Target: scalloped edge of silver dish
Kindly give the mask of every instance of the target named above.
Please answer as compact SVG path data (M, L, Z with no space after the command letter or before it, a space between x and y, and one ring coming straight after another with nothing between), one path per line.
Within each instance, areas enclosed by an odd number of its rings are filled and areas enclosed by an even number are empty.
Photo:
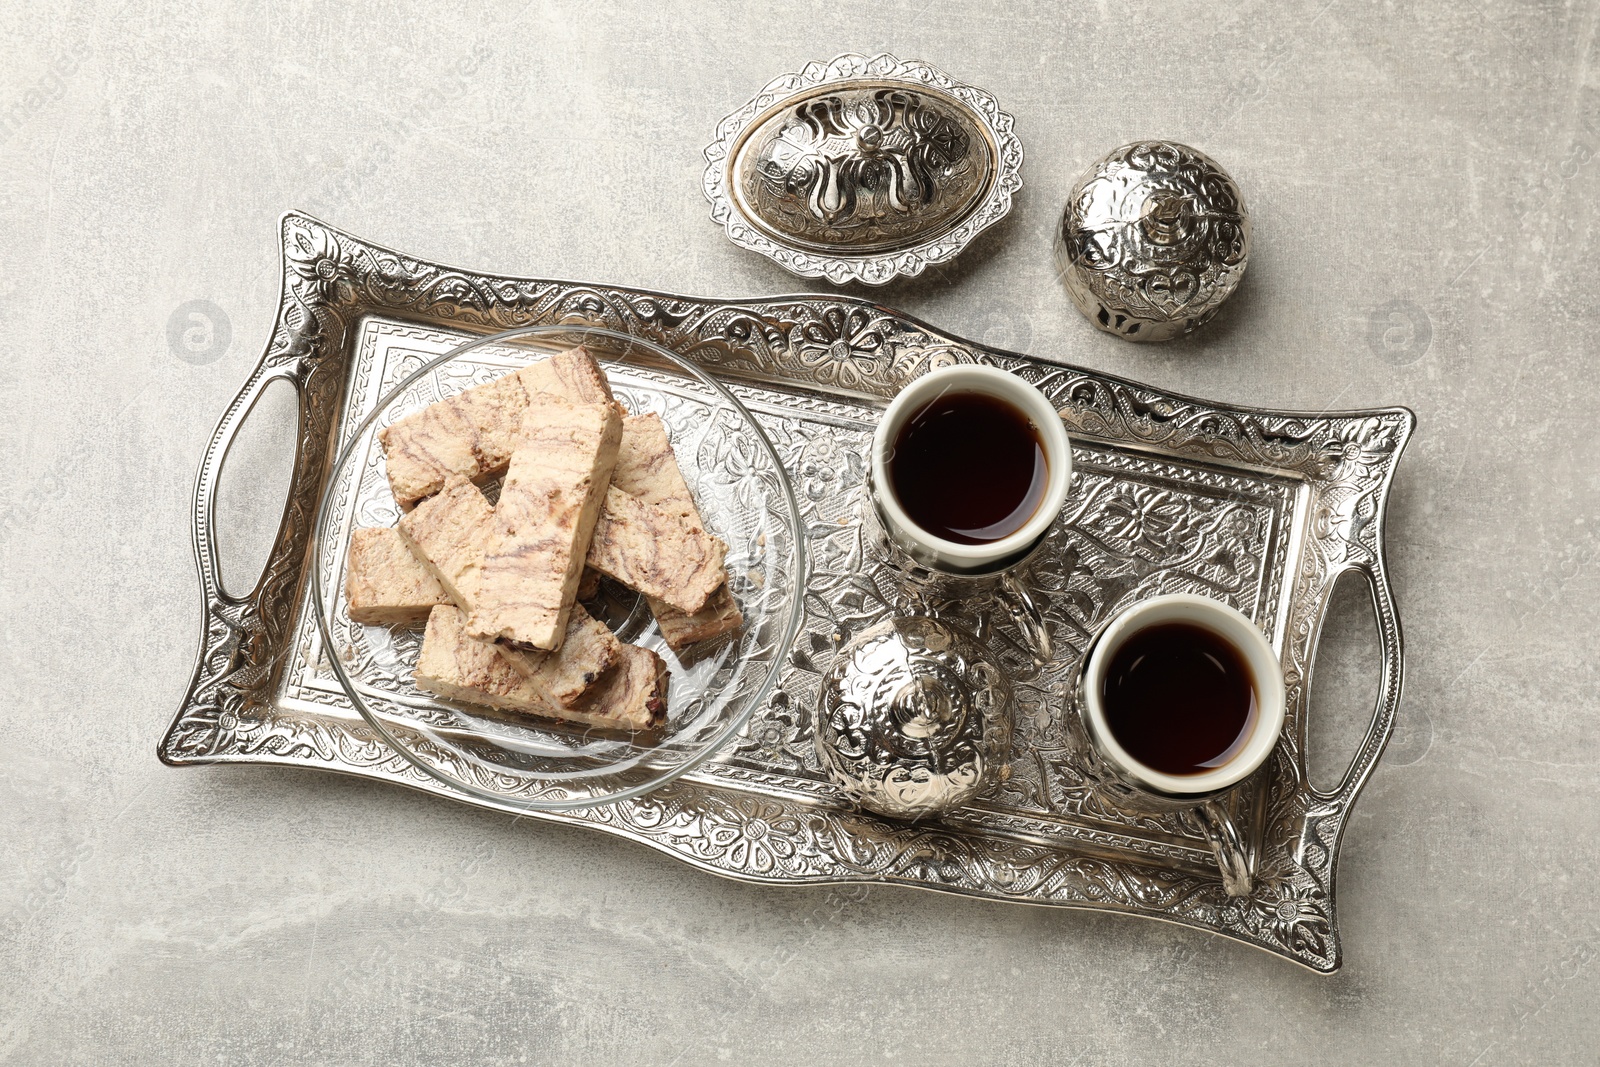
M918 60L903 61L886 52L871 56L850 52L772 79L748 101L718 122L714 141L703 150L707 163L701 189L711 204L710 217L736 246L760 253L799 277L823 278L838 286L854 281L875 287L902 277L915 277L932 265L952 260L982 232L1008 215L1015 194L1021 189L1022 145L1014 130L1014 117L1000 108L995 96L983 89L957 81L939 69ZM792 99L814 93L820 86L870 80L936 92L963 106L970 120L991 139L995 153L994 170L984 195L955 221L911 245L886 251L853 254L843 251L826 253L782 241L746 214L731 187L731 163L745 135Z

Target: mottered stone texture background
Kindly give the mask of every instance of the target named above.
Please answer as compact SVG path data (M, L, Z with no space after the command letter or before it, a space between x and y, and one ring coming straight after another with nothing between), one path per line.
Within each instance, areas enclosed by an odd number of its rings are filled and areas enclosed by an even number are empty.
M1596 438L1600 172L1597 0L1482 4L1301 0L1212 4L697 3L227 4L3 0L0 20L0 722L0 1064L783 1063L1593 1063L1600 1040L1600 723L1600 447ZM1395 487L1388 532L1409 656L1401 725L1345 836L1338 888L1347 966L1329 979L1225 940L1153 922L876 889L860 893L751 887L712 878L637 846L331 775L258 768L165 769L153 753L190 673L200 613L187 524L192 482L208 434L265 343L277 297L276 218L291 206L413 254L481 269L730 296L818 289L727 243L706 218L700 152L718 120L775 75L850 49L922 58L995 92L1025 141L1025 185L1012 215L953 265L871 294L956 333L1221 400L1311 411L1406 403L1421 422ZM1099 153L1147 135L1192 142L1233 171L1254 213L1256 249L1243 289L1200 335L1155 349L1092 332L1054 282L1049 236L1072 179ZM1322 780L1335 778L1363 729L1376 685L1369 614L1358 590L1337 605L1316 685L1314 748ZM290 438L282 396L262 409L228 478L223 532L232 587L247 589L277 520Z

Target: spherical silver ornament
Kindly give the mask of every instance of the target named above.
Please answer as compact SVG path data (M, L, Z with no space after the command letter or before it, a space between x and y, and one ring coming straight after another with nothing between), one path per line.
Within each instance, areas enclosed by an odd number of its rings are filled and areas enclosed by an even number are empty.
M975 797L992 782L1008 759L1012 729L1010 684L976 640L933 618L912 616L891 619L864 632L840 651L825 678L813 723L817 755L834 784L859 806L887 817L917 819L954 808Z
M1136 342L1164 341L1188 333L1208 321L1240 283L1248 262L1251 226L1238 185L1218 164L1199 150L1175 142L1150 140L1123 146L1099 160L1079 179L1066 205L1055 238L1056 266L1076 307L1099 329Z

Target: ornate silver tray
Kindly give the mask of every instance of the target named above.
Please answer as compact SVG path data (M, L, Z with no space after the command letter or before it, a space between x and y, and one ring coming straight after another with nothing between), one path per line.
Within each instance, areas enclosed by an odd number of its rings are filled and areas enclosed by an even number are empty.
M1337 852L1344 824L1390 733L1401 687L1401 639L1383 556L1383 518L1390 481L1415 419L1403 408L1311 416L1212 405L1084 370L968 343L864 300L818 295L731 301L695 299L608 286L490 276L406 257L292 212L282 220L283 292L275 327L260 364L219 422L196 481L194 538L204 599L203 636L192 683L158 751L166 764L277 763L337 770L467 799L418 771L381 742L348 704L331 672L306 600L313 521L332 451L399 366L447 350L464 336L542 321L598 324L648 337L716 371L752 410L778 446L800 498L806 530L806 619L772 696L735 742L678 782L631 801L534 817L583 824L644 843L713 873L769 883L863 882L907 885L1004 900L1142 914L1221 933L1329 973L1341 964L1334 895ZM1057 401L1074 439L1077 482L1033 576L1059 649L1041 670L1019 652L1004 618L977 619L1012 672L1019 710L1009 776L989 799L931 824L896 825L850 811L826 783L811 745L808 709L836 649L909 595L876 566L857 519L864 446L885 399L928 367L951 361L985 361L1021 372ZM1126 814L1085 780L1075 719L1065 713L1064 688L1088 634L1121 605L1158 592L1188 590L1223 599L1257 620L1282 654L1290 722L1273 760L1239 793L1236 813L1257 838L1260 871L1251 897L1228 898L1204 841L1175 818ZM285 516L261 579L247 596L223 591L212 524L222 460L256 399L277 379L297 389L300 437ZM1322 619L1335 580L1353 570L1370 583L1382 648L1380 696L1368 732L1337 789L1312 788L1306 770L1307 693Z

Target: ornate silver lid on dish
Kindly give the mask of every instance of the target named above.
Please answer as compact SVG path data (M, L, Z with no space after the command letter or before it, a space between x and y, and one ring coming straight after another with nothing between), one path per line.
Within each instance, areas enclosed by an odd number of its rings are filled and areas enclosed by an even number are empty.
M746 104L720 122L715 140L706 150L705 193L712 204L712 217L736 244L762 253L799 276L881 284L955 257L979 232L1005 216L1020 185L1022 150L1012 120L986 91L959 83L925 63L849 53L773 80Z
M1010 686L1006 677L976 640L929 616L901 616L869 628L841 650L824 679L813 725L818 758L832 780L851 801L866 809L890 817L914 819L955 808L989 786L1008 759L1012 731Z
M1188 333L1208 321L1241 281L1248 261L1251 227L1239 188L1220 166L1197 149L1173 142L1152 140L1125 145L1100 159L1079 179L1066 204L1055 240L1056 266L1075 305L1097 328L1133 341L1163 341Z

